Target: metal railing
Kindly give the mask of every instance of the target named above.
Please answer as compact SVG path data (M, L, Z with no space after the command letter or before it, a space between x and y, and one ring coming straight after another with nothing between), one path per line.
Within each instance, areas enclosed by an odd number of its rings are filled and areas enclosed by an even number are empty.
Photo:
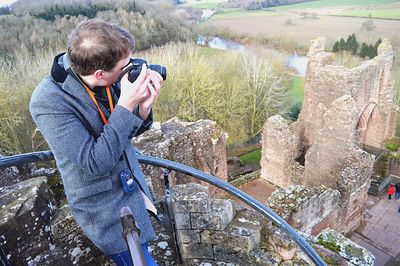
M186 174L213 185L227 192L245 203L270 220L277 226L288 234L311 260L316 265L321 266L325 266L326 264L309 244L284 220L266 206L242 191L230 184L214 176L205 173L192 167L164 159L138 154L138 159L140 163L156 166L180 172ZM28 163L50 160L55 159L51 151L44 151L42 152L36 152L5 157L0 157L0 169L7 167L20 165Z

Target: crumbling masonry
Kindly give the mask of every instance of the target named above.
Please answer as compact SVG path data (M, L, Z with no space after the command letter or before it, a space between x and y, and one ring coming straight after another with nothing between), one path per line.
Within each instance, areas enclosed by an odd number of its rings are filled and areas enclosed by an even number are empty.
M270 118L265 124L262 141L261 177L284 189L296 190L290 185L299 185L305 188L322 187L327 193L309 194L309 200L314 199L312 204L306 200L302 203L297 201L296 206L288 217L296 227L314 234L327 227L333 228L340 232L349 232L360 224L374 163L374 157L363 150L363 145L381 148L385 139L394 137L397 115L393 105L393 85L390 71L394 56L391 44L385 39L378 48L378 55L371 60L365 61L358 66L350 69L332 64L335 55L324 51L325 47L325 38L319 38L313 41L308 54L310 58L305 79L304 102L299 118L296 122L290 123L278 115ZM329 189L336 201L325 201ZM301 215L306 210L310 215Z

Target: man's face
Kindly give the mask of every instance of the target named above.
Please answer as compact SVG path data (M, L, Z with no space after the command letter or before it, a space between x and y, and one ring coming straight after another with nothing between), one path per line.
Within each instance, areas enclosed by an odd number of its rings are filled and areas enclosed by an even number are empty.
M112 84L116 82L119 78L125 68L129 65L130 61L130 56L127 56L127 57L120 60L112 70L108 71L103 71L103 75L102 79L104 82L105 83L104 86L107 86Z

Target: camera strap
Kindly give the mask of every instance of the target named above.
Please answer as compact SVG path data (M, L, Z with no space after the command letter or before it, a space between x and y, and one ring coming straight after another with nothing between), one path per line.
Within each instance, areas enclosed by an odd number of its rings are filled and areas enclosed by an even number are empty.
M98 110L104 124L107 124L107 120L96 99L94 95L96 94L91 90L88 87L84 82L80 81L83 86L86 90L88 94L96 106ZM107 86L106 88L106 92L109 103L111 114L114 110L114 106L110 90L110 86Z

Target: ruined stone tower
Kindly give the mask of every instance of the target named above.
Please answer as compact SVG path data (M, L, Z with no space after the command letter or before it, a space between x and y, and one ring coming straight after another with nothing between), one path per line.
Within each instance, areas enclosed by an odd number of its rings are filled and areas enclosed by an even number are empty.
M385 139L393 137L395 131L397 115L393 105L394 92L390 69L392 65L394 54L390 43L384 39L378 49L378 55L372 59L361 63L356 67L350 69L343 66L332 65L335 55L324 51L325 47L325 38L318 38L312 42L308 55L310 59L307 68L304 89L304 102L298 121L291 123L285 120L279 115L271 117L264 126L262 142L261 177L282 188L287 188L291 185L301 185L307 187L315 187L324 186L340 192L340 210L338 216L348 220L348 226L341 227L345 232L356 225L361 216L368 189L373 168L374 156L362 150L364 145L381 148Z

